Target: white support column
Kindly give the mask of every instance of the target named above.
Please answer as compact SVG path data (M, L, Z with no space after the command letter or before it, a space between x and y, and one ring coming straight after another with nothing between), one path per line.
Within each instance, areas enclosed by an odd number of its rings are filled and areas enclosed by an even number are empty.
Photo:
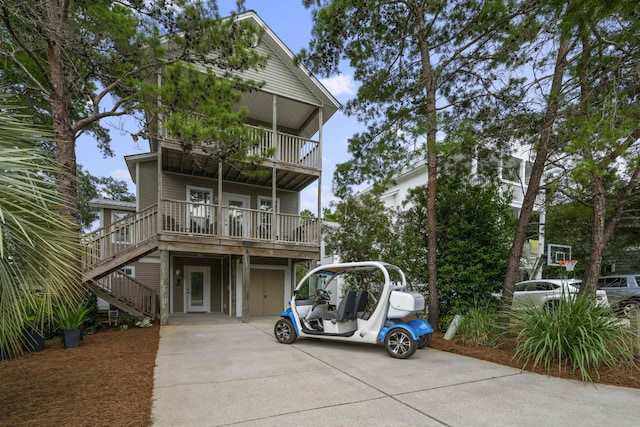
M217 189L218 193L217 197L219 202L217 203L218 207L216 217L217 226L216 227L216 235L221 237L222 233L222 196L223 188L222 181L223 177L222 170L223 165L221 161L218 164L218 182Z
M321 235L322 219L322 157L323 135L323 111L320 106L318 113L319 126L318 137L318 158L320 169L320 173L318 181L317 198L318 221L317 225L318 247L320 249L322 237ZM318 261L322 263L322 255L320 250L320 253Z
M275 242L276 238L276 229L277 231L276 223L277 219L276 210L277 205L276 200L276 192L277 178L276 180L277 169L276 165L280 160L280 147L277 129L277 97L274 93L273 98L273 129L274 141L276 144L276 157L277 161L273 163L272 174L272 205L270 235L271 233L271 240Z

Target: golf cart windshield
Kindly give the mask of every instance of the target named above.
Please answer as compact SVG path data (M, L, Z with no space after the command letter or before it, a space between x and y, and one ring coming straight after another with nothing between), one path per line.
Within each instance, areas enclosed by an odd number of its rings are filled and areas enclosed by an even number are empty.
M316 294L318 289L331 290L326 288L336 288L335 284L331 285L332 280L337 276L334 272L326 271L318 271L307 278L296 290L296 300L301 300L313 298Z

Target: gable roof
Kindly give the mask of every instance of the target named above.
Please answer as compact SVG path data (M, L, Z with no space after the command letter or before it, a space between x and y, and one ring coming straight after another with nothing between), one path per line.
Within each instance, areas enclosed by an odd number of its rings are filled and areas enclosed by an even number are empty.
M295 63L293 53L282 41L254 11L248 11L237 15L236 20L250 20L256 25L264 29L264 35L260 44L257 48L261 54L267 55L269 59L264 69L244 71L241 75L245 78L265 82L264 86L259 90L244 95L246 103L255 97L267 97L271 100L269 95L277 95L278 125L295 130L299 134L304 137L310 137L318 131L319 125L317 114L317 108L322 108L323 124L342 106L339 102L303 65ZM262 102L261 105L265 105L264 111L259 111L254 108L249 114L254 119L268 123L272 121L272 102Z

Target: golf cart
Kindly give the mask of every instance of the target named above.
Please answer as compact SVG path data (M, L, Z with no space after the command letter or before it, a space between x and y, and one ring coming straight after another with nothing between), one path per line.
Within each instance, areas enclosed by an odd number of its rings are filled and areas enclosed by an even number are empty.
M429 346L433 330L430 324L417 316L425 308L425 300L421 294L408 291L405 275L397 266L380 262L368 261L325 265L320 266L307 273L296 287L288 309L282 313L274 328L275 337L281 343L291 344L299 337L306 337L377 344L383 344L387 351L392 357L404 359L412 356L418 348Z

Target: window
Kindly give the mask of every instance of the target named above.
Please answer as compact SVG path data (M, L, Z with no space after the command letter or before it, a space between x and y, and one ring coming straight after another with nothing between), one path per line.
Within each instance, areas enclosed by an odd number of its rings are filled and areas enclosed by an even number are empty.
M627 287L627 279L624 277L608 277L610 278L605 278L599 279L598 286L604 288L614 288Z
M135 267L133 266L127 266L120 268L120 270L119 271L131 277L135 277ZM122 276L118 274L118 277L125 277L123 276Z
M258 221L258 226L259 238L268 239L272 239L272 230L273 232L272 221L273 203L272 198L261 196L258 199L258 206L260 211ZM279 199L276 199L276 213L279 213ZM279 224L277 224L275 231L277 237L279 234Z
M124 219L129 216L129 212L113 211L112 216L113 242L120 243L130 243L131 239L130 230L130 223L131 219Z
M212 210L213 192L211 189L188 186L187 189L187 201L190 203L188 209L188 219L187 228L193 232L202 233L208 233L213 222L212 220L213 214Z

